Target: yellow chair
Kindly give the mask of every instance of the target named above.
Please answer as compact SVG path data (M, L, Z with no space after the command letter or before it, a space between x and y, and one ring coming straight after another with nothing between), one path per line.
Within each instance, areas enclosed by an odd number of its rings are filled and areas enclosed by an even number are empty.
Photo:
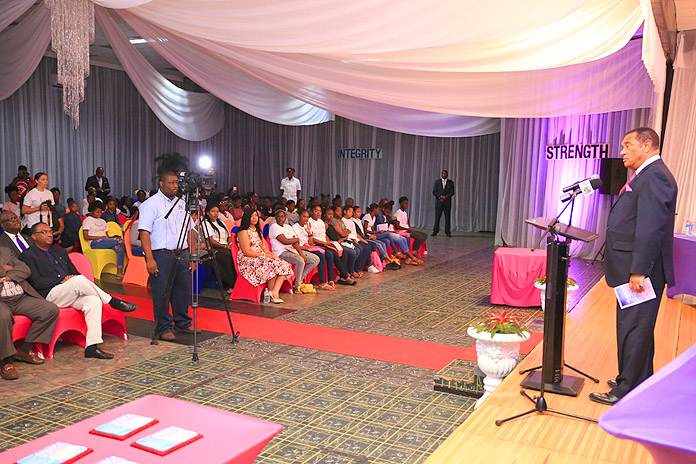
M79 231L79 239L83 254L89 259L93 269L95 278L100 278L102 273L117 274L117 256L115 251L107 249L92 249L88 241L84 237L82 226ZM109 235L123 237L123 233L119 225L109 221ZM125 266L125 258L124 260L124 268Z

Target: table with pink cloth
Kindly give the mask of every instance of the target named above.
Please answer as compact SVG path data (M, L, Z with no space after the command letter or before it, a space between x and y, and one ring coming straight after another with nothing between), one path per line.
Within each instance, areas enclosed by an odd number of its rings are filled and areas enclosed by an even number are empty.
M667 296L672 298L678 295L686 294L687 295L696 296L696 236L689 236L682 234L674 234L674 248L673 252L674 258L675 280L675 285L667 289Z
M546 275L546 249L531 250L527 248L501 247L495 251L493 262L490 303L519 307L527 307L540 306L540 290L534 287L534 279Z
M140 464L153 463L167 464L172 463L193 464L252 463L273 437L283 430L283 425L159 395L148 395L6 451L0 454L0 463L13 463L58 441L89 447L94 451L77 460L75 464L92 464L111 456L117 456ZM170 426L176 426L200 433L203 437L164 456L160 456L131 446L135 441ZM88 433L94 428L127 413L156 418L159 422L122 441Z
M633 440L646 447L657 464L696 464L696 409L693 404L696 397L696 345L693 345L629 393L600 417L599 426L616 437Z

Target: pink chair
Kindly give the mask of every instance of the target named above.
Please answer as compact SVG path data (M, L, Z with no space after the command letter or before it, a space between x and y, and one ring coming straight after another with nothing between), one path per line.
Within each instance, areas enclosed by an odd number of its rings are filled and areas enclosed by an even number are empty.
M32 322L28 317L20 315L15 315L14 318L13 333L13 337L12 339L13 343L20 339L24 339L28 332Z
M59 309L59 315L51 343L41 345L41 351L45 358L49 359L53 357L55 345L59 339L85 347L87 328L82 312L72 307ZM123 312L116 310L107 305L103 305L102 312L102 328L103 332L127 339L125 319ZM69 257L78 272L93 282L94 278L92 266L88 259L80 253L70 253Z
M258 303L261 301L261 296L266 285L265 283L258 286L252 286L242 275L239 271L237 256L239 250L236 241L236 234L230 234L231 253L237 274L237 278L230 298L234 300L249 300Z
M102 331L106 333L117 336L125 340L128 339L124 313L111 307L109 304L104 304L102 310ZM80 273L94 283L94 277L91 264L85 256L79 253L70 253L69 256L73 264Z

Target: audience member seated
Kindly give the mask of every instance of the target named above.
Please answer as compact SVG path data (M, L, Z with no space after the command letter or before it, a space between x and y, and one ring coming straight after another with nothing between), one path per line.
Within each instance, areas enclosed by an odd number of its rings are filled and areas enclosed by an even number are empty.
M263 219L266 219L274 217L274 205L272 199L272 198L268 196L264 198L264 203L260 211Z
M258 286L267 283L272 303L279 304L283 302L279 295L280 289L285 278L293 273L290 264L274 255L268 248L262 235L262 231L259 225L259 212L248 208L243 215L237 235L239 250L237 258L238 269L242 277L248 281L252 286Z
M223 199L219 204L219 219L223 221L233 221L235 220L233 216L230 212L229 209L232 200L227 199Z
M348 255L344 254L342 250L339 252L338 248L328 240L326 233L328 226L323 219L323 208L318 204L312 208L312 215L309 221L311 228L313 241L314 245L320 246L325 252L327 282L332 281L334 274L333 265L339 272L340 277L337 283L343 285L354 285L357 283L348 275L347 259Z
M321 260L315 255L311 253L304 253L300 245L300 241L291 225L286 223L286 212L280 208L275 215L276 222L270 226L269 233L269 237L273 254L295 266L295 270L294 293L309 293L313 291L311 284L303 284L304 280L312 269L316 268Z
M44 360L37 355L33 348L36 343L47 344L51 342L59 313L59 309L56 305L45 300L26 280L30 275L30 268L15 256L8 248L0 247L0 278L3 282L0 286L0 373L3 380L16 380L19 376L13 362L20 361L32 364L43 364ZM14 315L22 315L31 319L32 323L23 341L18 339L13 345L13 335Z
M379 273L379 270L372 265L371 260L371 254L373 251L377 251L377 246L370 243L364 238L357 233L357 228L352 219L354 207L347 205L345 210L343 210L339 207L334 208L335 214L340 213L342 223L349 233L348 238L355 243L359 250L360 255L356 265L356 267L361 273L365 266L368 265L368 272L373 273ZM361 266L361 260L365 260L364 261Z
M206 212L204 218L201 222L200 228L202 232L200 239L207 245L209 244L204 239L209 238L220 273L223 287L228 294L231 294L237 277L231 253L230 233L225 225L220 218L220 211L218 205L211 205ZM208 269L214 269L214 264L212 259L207 259L201 263Z
M287 200L286 207L286 222L291 225L295 224L299 219L299 215L294 200Z
M133 204L133 208L138 209L143 202L147 199L147 192L144 190L138 190L136 193L137 202L136 200Z
M133 205L133 199L129 196L123 196L120 201L119 212L128 218L131 218L137 209Z
M96 285L77 271L70 260L66 251L53 245L53 237L51 229L46 224L38 223L31 228L31 234L35 244L20 255L20 259L28 265L31 271L29 282L48 301L60 307L73 307L84 312L87 329L86 340L85 357L89 358L112 359L114 355L101 350L98 345L102 342L102 304L109 304L115 309L130 313L136 309L137 305L114 298L103 291Z
M58 219L64 215L67 211L66 205L61 202L61 192L59 188L55 187L49 189L52 193L54 201L55 213L55 217Z
M140 232L138 229L138 220L136 215L136 219L129 224L129 228L131 232L130 236L131 252L133 256L144 256L144 251L142 247L142 243L140 237Z
M103 211L105 208L104 204L101 201L96 195L95 191L89 191L86 198L82 200L81 211L82 216L87 216L89 213L89 207L92 203L97 202L101 207Z
M33 240L27 235L20 232L22 226L19 217L10 211L3 211L0 215L0 222L4 231L0 236L0 246L8 248L15 257L18 257L23 251L27 249L33 244Z
M35 179L32 178L26 166L20 165L18 168L18 173L16 177L11 181L11 185L18 187L19 196L20 198L27 194L30 190L34 188L36 185Z
M103 210L100 202L94 201L89 207L89 215L84 220L82 224L84 239L88 241L92 249L111 249L116 252L117 258L117 278L122 278L124 273L123 264L124 266L124 255L125 251L122 238L118 236L114 237L109 236L109 225L101 218Z
M47 202L40 205L39 216L39 222L47 224L51 227L54 237L54 241L56 244L60 244L60 238L62 233L64 229L63 223L59 220L53 219L56 217Z
M305 210L307 209L305 200L303 198L298 198L297 205L296 204L298 216L300 212Z
M331 202L330 195L328 194L320 194L321 199L320 201L320 205L321 205L323 209L329 208L331 206Z
M103 212L101 218L108 223L109 222L115 222L120 226L124 226L120 222L118 208L117 200L111 196L107 200L105 207L106 208Z
M47 174L40 172L35 175L36 187L28 192L24 197L22 208L22 213L26 219L26 223L25 227L27 230L40 221L40 214L39 212L41 204L47 202L52 205L54 201L52 192L48 188L48 184L49 182Z
M327 225L326 234L335 246L341 247L342 251L341 259L345 259L346 268L351 278L358 278L363 276L356 271L356 261L359 255L359 250L356 250L355 244L347 239L348 233L344 225L340 219L335 217L335 212L333 208L328 208L324 211L323 220Z
M333 254L325 251L322 247L318 246L314 243L312 227L309 223L309 212L306 210L302 210L299 215L299 221L292 226L293 230L299 241L299 246L304 252L314 254L319 260L318 269L319 283L320 281L319 289L334 290L335 284L332 279L327 280L327 275L331 276L333 272Z
M19 202L20 199L18 187L13 185L9 185L5 188L5 192L8 197L8 201L2 205L2 211L10 211L19 217L21 214L21 206Z
M401 268L397 259L391 257L388 253L387 246L382 242L376 239L376 235L366 233L363 221L360 219L362 211L361 207L357 206L353 208L353 215L352 220L355 224L357 233L371 245L373 251L378 251L380 258L384 264L385 268L391 270L397 270Z
M63 230L61 238L61 245L68 253L72 252L76 243L79 243L79 230L82 225L82 218L79 214L79 206L77 202L72 199L68 201L68 213L63 216L60 220L63 224Z
M420 249L427 239L427 233L414 230L409 224L407 210L409 203L408 197L402 196L399 200L400 207L395 214L396 221L397 219L396 229L408 233L410 237L414 239L413 252L414 256L418 257Z
M410 250L410 238L399 235L394 231L398 221L391 215L392 211L392 202L388 202L383 205L381 210L374 217L375 219L373 229L373 233L375 233L378 239L386 243L388 242L396 256L399 258L405 258L406 264L415 265L423 264L423 261L413 256Z
M240 196L235 196L231 198L232 202L232 215L235 222L241 219L244 213L244 210L242 205L243 201Z
M331 206L333 207L342 205L342 199L340 194L338 194L332 199L332 203Z
M344 212L346 207L354 207L354 199L350 197L347 197L344 203Z

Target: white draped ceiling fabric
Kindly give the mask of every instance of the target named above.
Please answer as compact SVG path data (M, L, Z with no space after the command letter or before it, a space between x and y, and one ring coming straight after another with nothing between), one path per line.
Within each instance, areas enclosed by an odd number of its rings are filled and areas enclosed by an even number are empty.
M165 126L178 136L188 141L199 141L208 139L221 130L224 125L224 107L222 102L211 94L186 91L176 86L159 73L131 44L111 16L109 11L101 7L96 7L95 16L125 71L150 108Z
M114 9L160 53L186 75L219 98L261 119L288 125L315 124L331 120L333 114L394 131L428 136L459 137L499 132L499 117L544 117L599 113L654 106L654 88L645 71L646 66L655 81L659 67L639 45L627 44L638 27L651 16L644 0L538 0L532 8L520 9L519 3L511 0L468 0L444 2L437 0L353 0L239 0L94 0L97 5ZM201 100L172 98L174 90L153 69L135 65L139 55L126 53L127 47L118 47L121 61L130 61L128 73L155 112L170 129L202 118L201 127L211 124L211 111L201 109ZM0 7L0 25L7 24L27 9L28 0L5 0ZM0 94L4 99L9 88L17 88L27 79L26 72L12 71ZM181 131L183 137L202 137L204 132L193 130L194 136ZM179 107L173 112L163 109L176 103Z
M674 64L674 76L672 86L670 104L662 153L663 160L668 166L676 178L679 188L677 203L677 214L675 222L675 232L684 233L684 227L687 220L696 221L696 160L696 31L687 31L680 34L678 44L677 56Z

